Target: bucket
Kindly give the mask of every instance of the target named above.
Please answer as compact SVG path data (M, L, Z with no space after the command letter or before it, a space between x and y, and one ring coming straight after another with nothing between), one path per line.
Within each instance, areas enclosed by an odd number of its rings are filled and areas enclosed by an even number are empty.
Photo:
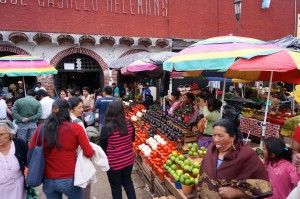
M180 183L181 182L174 181L174 182L176 189L182 189L182 187Z
M182 188L182 192L185 194L190 194L192 192L193 186L193 185L186 186L188 185L181 184Z
M243 141L245 145L249 145L250 147L251 143L251 139L247 138L244 138Z

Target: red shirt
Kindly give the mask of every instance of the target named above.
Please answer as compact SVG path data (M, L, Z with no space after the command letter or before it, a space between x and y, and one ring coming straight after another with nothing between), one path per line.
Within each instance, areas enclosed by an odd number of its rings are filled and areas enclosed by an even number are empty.
M294 132L293 136L294 140L300 144L300 126L297 126Z
M94 153L92 148L89 143L89 141L82 127L75 123L68 122L64 122L61 126L59 130L59 135L58 142L60 146L59 150L55 147L50 151L44 147L44 151L45 159L46 162L45 167L45 175L44 173L45 178L55 179L56 178L73 178L75 169L76 159L76 153L78 146L81 146L83 152L86 157L92 157ZM35 144L36 137L40 126L36 130L33 136L29 149L33 148ZM40 145L41 143L41 135L37 144ZM45 140L44 146L48 143Z

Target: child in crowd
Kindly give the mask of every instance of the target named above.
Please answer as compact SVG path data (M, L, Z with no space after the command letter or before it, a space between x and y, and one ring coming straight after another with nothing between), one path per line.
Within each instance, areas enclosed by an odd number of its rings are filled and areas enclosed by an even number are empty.
M286 146L282 139L272 137L265 140L264 148L263 150L265 158L265 165L268 172L269 179L273 189L273 196L269 197L269 199L273 199L286 198L292 190L296 187L299 180L300 180L300 176L297 172L296 167L292 163L292 150Z

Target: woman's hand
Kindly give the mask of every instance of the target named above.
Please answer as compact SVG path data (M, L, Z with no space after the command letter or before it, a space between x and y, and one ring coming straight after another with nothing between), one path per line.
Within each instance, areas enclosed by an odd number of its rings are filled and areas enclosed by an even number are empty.
M199 101L200 106L205 107L203 106L207 106L207 102L204 101L204 99L200 99L200 103Z
M236 188L227 186L228 187L222 187L218 189L219 194L221 197L222 198L229 198L227 199L232 198L243 197L248 196L245 193L240 190Z

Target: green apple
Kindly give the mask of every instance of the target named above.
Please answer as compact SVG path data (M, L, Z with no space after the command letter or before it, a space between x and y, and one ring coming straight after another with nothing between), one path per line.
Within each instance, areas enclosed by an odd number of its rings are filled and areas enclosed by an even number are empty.
M189 165L186 165L182 168L186 171L189 171L190 167Z
M191 161L189 159L185 159L187 160L184 160L184 164L187 165L191 165Z
M179 157L176 157L175 162L178 163L179 159Z
M168 173L172 174L171 173L172 169L170 168L168 168L167 172L168 170Z
M190 165L189 172L192 172L193 168L193 165Z
M165 170L168 171L168 169L171 167L167 165Z
M177 151L172 151L172 156L173 156L177 157L178 155Z
M195 178L194 183L194 185L198 186L198 178Z
M183 171L179 169L180 170L176 170L176 174L179 176L183 175Z
M181 154L180 156L179 154L179 160L184 161L185 160L185 156Z
M184 184L188 186L192 184L191 183L190 179L186 179Z
M180 160L179 162L178 160L178 165L180 165L180 167L183 163L184 162Z
M192 143L188 143L188 145L187 145L190 150L192 147Z
M175 162L176 157L174 156L172 156L171 159L172 162Z
M198 168L199 170L200 166L200 162L196 161L193 163L194 168Z
M183 174L180 179L180 183L183 184L185 183L185 177L184 179Z
M164 164L163 167L165 170L167 165L165 164Z
M188 154L191 156L193 156L193 151L189 151Z
M197 156L199 154L197 152L193 152L193 156Z
M184 161L180 166L182 166L180 167L184 169L185 163L184 165Z
M201 155L205 154L203 152L203 151L202 152L201 150L197 152Z
M178 169L176 165L174 164L172 164L171 167L172 170L176 171Z
M172 165L172 161L171 160L167 160L166 163L167 166L171 166Z
M172 160L171 159L172 155L171 153L168 157L168 159Z
M176 172L176 171L171 169L170 174L173 176Z
M175 181L179 182L180 181L180 177L176 174L174 174L173 177Z
M194 175L198 175L199 173L199 169L198 168L194 168L193 167L192 172Z
M190 151L195 152L197 151L197 148L191 148Z
M187 180L185 179L190 179L190 175L188 173L184 173L186 174L183 174L184 179Z
M190 179L190 183L193 184L194 184L195 179L192 177Z
M201 150L206 150L206 148L202 146L200 149Z
M193 143L192 146L192 148L194 148L198 149L198 144L197 143Z

